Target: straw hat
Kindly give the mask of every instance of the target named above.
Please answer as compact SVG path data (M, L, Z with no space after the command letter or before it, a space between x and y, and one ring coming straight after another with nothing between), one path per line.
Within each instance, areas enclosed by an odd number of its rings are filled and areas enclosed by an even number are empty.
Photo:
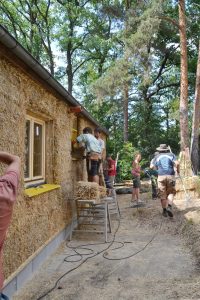
M157 148L155 149L160 152L165 152L169 150L169 147L165 144L159 144L161 145Z

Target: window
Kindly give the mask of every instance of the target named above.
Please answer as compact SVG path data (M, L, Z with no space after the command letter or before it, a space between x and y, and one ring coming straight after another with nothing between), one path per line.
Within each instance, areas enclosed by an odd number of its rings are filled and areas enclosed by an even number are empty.
M25 181L35 181L44 179L45 175L45 122L43 121L30 116L27 116L26 120L25 139L25 174L24 172Z

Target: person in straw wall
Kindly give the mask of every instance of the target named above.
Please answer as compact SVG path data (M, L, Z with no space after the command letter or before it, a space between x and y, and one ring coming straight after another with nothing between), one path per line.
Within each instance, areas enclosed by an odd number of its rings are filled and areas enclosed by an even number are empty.
M93 130L89 127L87 127L83 129L83 134L79 135L77 138L77 142L80 143L84 143L86 150L87 154L86 158L88 177L88 181L95 182L99 184L99 160L101 156L101 148L97 139L93 136L92 131Z
M161 144L156 150L160 153L156 156L156 158L153 162L153 166L157 169L158 173L158 195L161 201L161 204L163 209L163 213L162 213L164 217L173 217L172 207L174 195L176 194L175 183L175 167L178 175L179 173L179 163L174 154L170 151L170 147L165 144Z
M8 299L8 297L1 292L3 287L3 283L4 279L2 267L2 250L4 242L6 237L6 233L9 225L11 221L13 206L16 200L18 186L19 180L20 160L18 156L13 155L9 153L0 151L0 162L7 164L7 167L4 173L4 175L0 176L0 299Z

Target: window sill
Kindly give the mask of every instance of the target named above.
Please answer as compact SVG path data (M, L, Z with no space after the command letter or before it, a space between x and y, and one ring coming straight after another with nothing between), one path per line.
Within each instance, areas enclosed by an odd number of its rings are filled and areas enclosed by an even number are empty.
M30 198L53 190L61 188L60 187L60 185L52 184L44 184L42 185L41 185L37 187L32 188L28 188L24 190L25 195Z

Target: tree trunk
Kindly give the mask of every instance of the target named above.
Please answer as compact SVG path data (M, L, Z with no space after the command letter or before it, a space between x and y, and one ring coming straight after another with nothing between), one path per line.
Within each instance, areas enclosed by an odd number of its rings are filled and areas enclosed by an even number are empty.
M124 123L124 142L127 142L128 140L128 84L125 84L123 92L123 107Z
M72 59L72 48L73 48L72 44L72 40L74 36L74 24L72 20L71 19L71 11L69 11L69 20L70 18L69 27L70 31L69 36L69 41L67 47L67 67L66 71L67 73L68 87L68 91L71 95L72 94L73 86L73 76Z
M71 95L72 94L73 84L73 78L72 63L71 48L72 50L71 43L72 42L69 42L67 48L67 69L66 69L68 84L68 91Z
M128 100L129 94L128 95L129 89L129 83L127 81L124 83L123 92L123 115L124 121L123 136L125 144L127 141L128 143L128 110L129 98ZM126 0L125 3L125 7L126 13L127 13L131 6L131 0ZM127 32L127 20L125 22L125 32ZM126 51L126 45L125 47L125 53ZM125 17L127 18L127 16ZM128 77L128 74L127 75Z
M181 77L180 98L180 128L181 146L181 150L183 150L187 147L189 147L189 139L188 118L188 75L187 54L187 49L186 28L185 7L185 1L183 0L179 0L179 25L180 39L181 61Z
M197 175L199 168L199 137L200 117L200 40L199 43L199 47L198 58L196 75L196 79L195 96L194 106L193 119L192 127L191 144L191 159L194 173Z

